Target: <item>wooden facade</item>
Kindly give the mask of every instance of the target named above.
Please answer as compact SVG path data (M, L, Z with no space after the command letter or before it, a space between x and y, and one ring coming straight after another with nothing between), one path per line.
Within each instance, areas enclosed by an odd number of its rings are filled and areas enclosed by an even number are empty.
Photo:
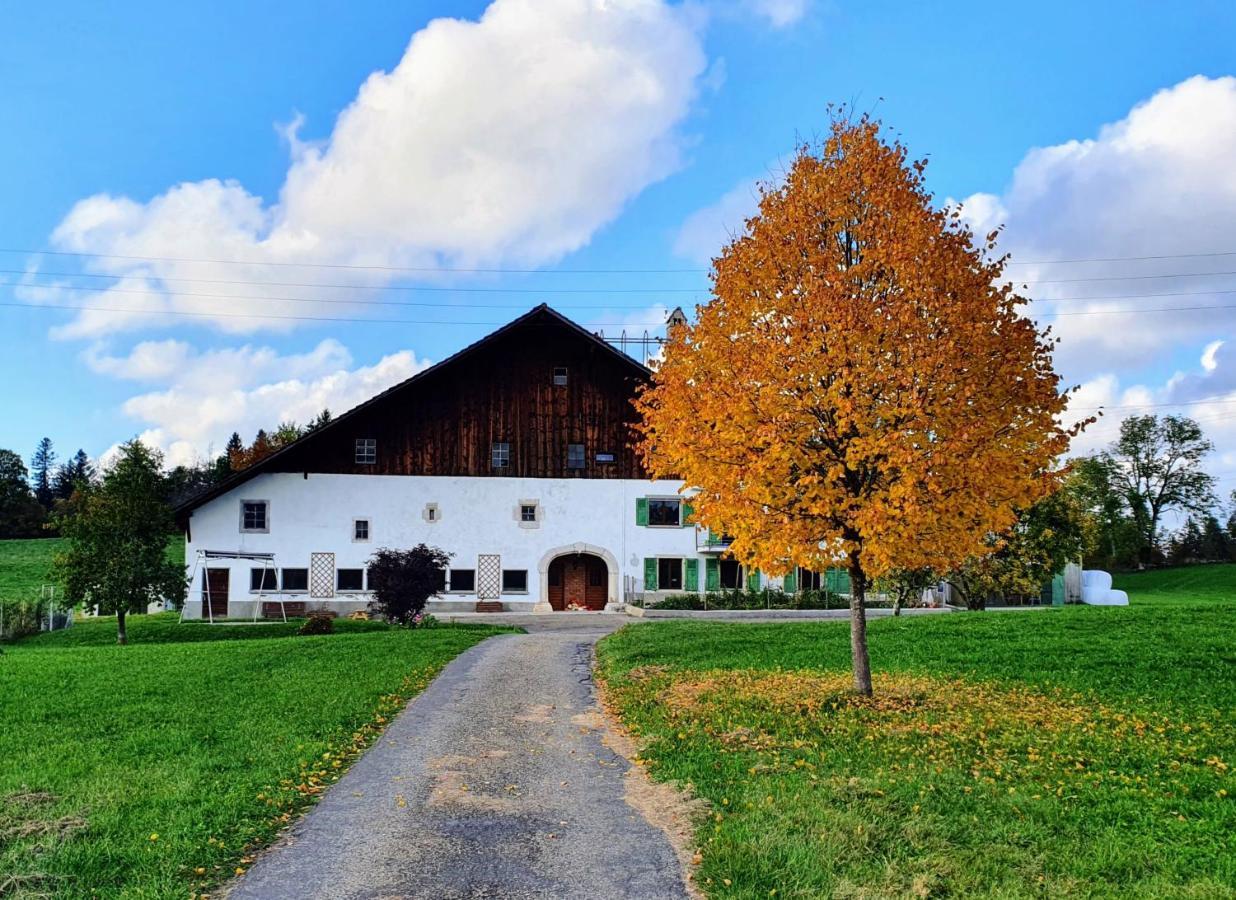
M474 345L366 403L235 477L240 481L261 471L391 475L619 478L646 478L633 445L636 414L631 401L649 373L643 366L545 306L540 306ZM357 440L373 440L373 462L358 461ZM493 444L509 444L508 465L493 466Z

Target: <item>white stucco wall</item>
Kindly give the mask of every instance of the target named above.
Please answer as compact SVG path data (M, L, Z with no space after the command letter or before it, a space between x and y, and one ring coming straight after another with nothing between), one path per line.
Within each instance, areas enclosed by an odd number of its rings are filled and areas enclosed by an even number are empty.
M600 555L609 563L609 602L622 602L623 576L631 576L642 591L645 558L663 556L704 559L697 549L695 529L636 526L637 497L674 497L682 483L677 481L443 477L274 473L261 475L196 510L191 517L186 559L191 566L199 549L274 553L276 567L307 568L313 552L334 552L336 568L361 568L377 547L405 548L423 542L453 553L452 567L476 569L479 554L499 554L502 568L528 571L528 593L500 596L507 609L531 609L545 598L545 571L552 556L575 549ZM229 616L249 615L260 596L249 592L251 561L212 561L211 568L230 568ZM241 500L269 501L269 533L245 533L240 530ZM284 596L344 612L364 607L368 596L356 593L324 602L304 596ZM196 573L185 615L201 615L202 573ZM534 528L520 522L520 504L532 502L539 504L539 521ZM369 521L370 539L366 542L353 541L353 522L360 517ZM475 594L450 594L439 600L475 603ZM423 511L430 502L438 508L438 521L427 522ZM703 588L704 564L699 562L699 579Z

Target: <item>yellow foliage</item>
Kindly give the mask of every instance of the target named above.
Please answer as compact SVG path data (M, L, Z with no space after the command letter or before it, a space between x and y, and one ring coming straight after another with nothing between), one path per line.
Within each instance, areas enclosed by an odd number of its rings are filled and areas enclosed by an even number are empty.
M1015 509L1029 506L1056 486L1051 462L1066 449L1070 432L1057 422L1066 405L1051 363L1052 341L1018 310L1026 302L1002 282L1005 259L992 257L994 232L979 247L955 210L935 210L923 182L923 163L908 162L905 148L882 138L879 125L864 117L856 122L838 120L818 152L801 147L782 185L763 186L758 214L713 263L714 300L698 308L696 324L674 327L651 386L636 400L643 418L641 452L653 476L681 478L698 493L692 501L695 521L734 538L731 551L740 561L776 575L798 565L817 571L844 562L862 585L895 569L951 569L964 559L990 552L989 535L1003 532L1014 522Z

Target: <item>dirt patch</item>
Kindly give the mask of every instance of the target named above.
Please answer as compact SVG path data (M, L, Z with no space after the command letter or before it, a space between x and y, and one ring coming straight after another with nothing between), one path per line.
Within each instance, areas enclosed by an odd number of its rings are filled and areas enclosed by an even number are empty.
M552 713L554 706L547 704L537 704L529 707L519 714L514 717L514 721L524 723L535 723L542 724L552 722Z
M430 767L435 772L427 801L430 806L452 806L469 810L498 813L511 813L517 808L518 790L516 786L508 784L501 794L488 793L477 781L483 781L483 770L487 762L509 756L509 750L488 750L479 757L456 755L438 757L430 760ZM406 801L400 802L402 795L397 795L397 804L406 806Z
M678 860L688 895L695 900L703 900L704 895L694 880L694 869L700 861L695 842L695 823L709 812L709 806L706 801L670 784L653 781L643 767L638 742L623 726L608 699L604 680L595 678L596 667L594 654L593 670L599 706L573 718L572 722L601 731L602 743L631 764L624 777L624 801L652 825L664 833Z

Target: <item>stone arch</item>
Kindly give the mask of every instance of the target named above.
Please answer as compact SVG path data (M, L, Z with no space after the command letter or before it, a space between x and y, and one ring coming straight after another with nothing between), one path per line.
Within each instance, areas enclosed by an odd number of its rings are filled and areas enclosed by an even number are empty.
M548 574L549 567L554 560L560 557L576 554L590 554L602 559L606 563L608 577L606 611L615 609L620 601L619 584L619 566L617 558L609 551L601 547L581 542L550 549L542 556L538 564L539 599L532 611L537 612L550 612Z

